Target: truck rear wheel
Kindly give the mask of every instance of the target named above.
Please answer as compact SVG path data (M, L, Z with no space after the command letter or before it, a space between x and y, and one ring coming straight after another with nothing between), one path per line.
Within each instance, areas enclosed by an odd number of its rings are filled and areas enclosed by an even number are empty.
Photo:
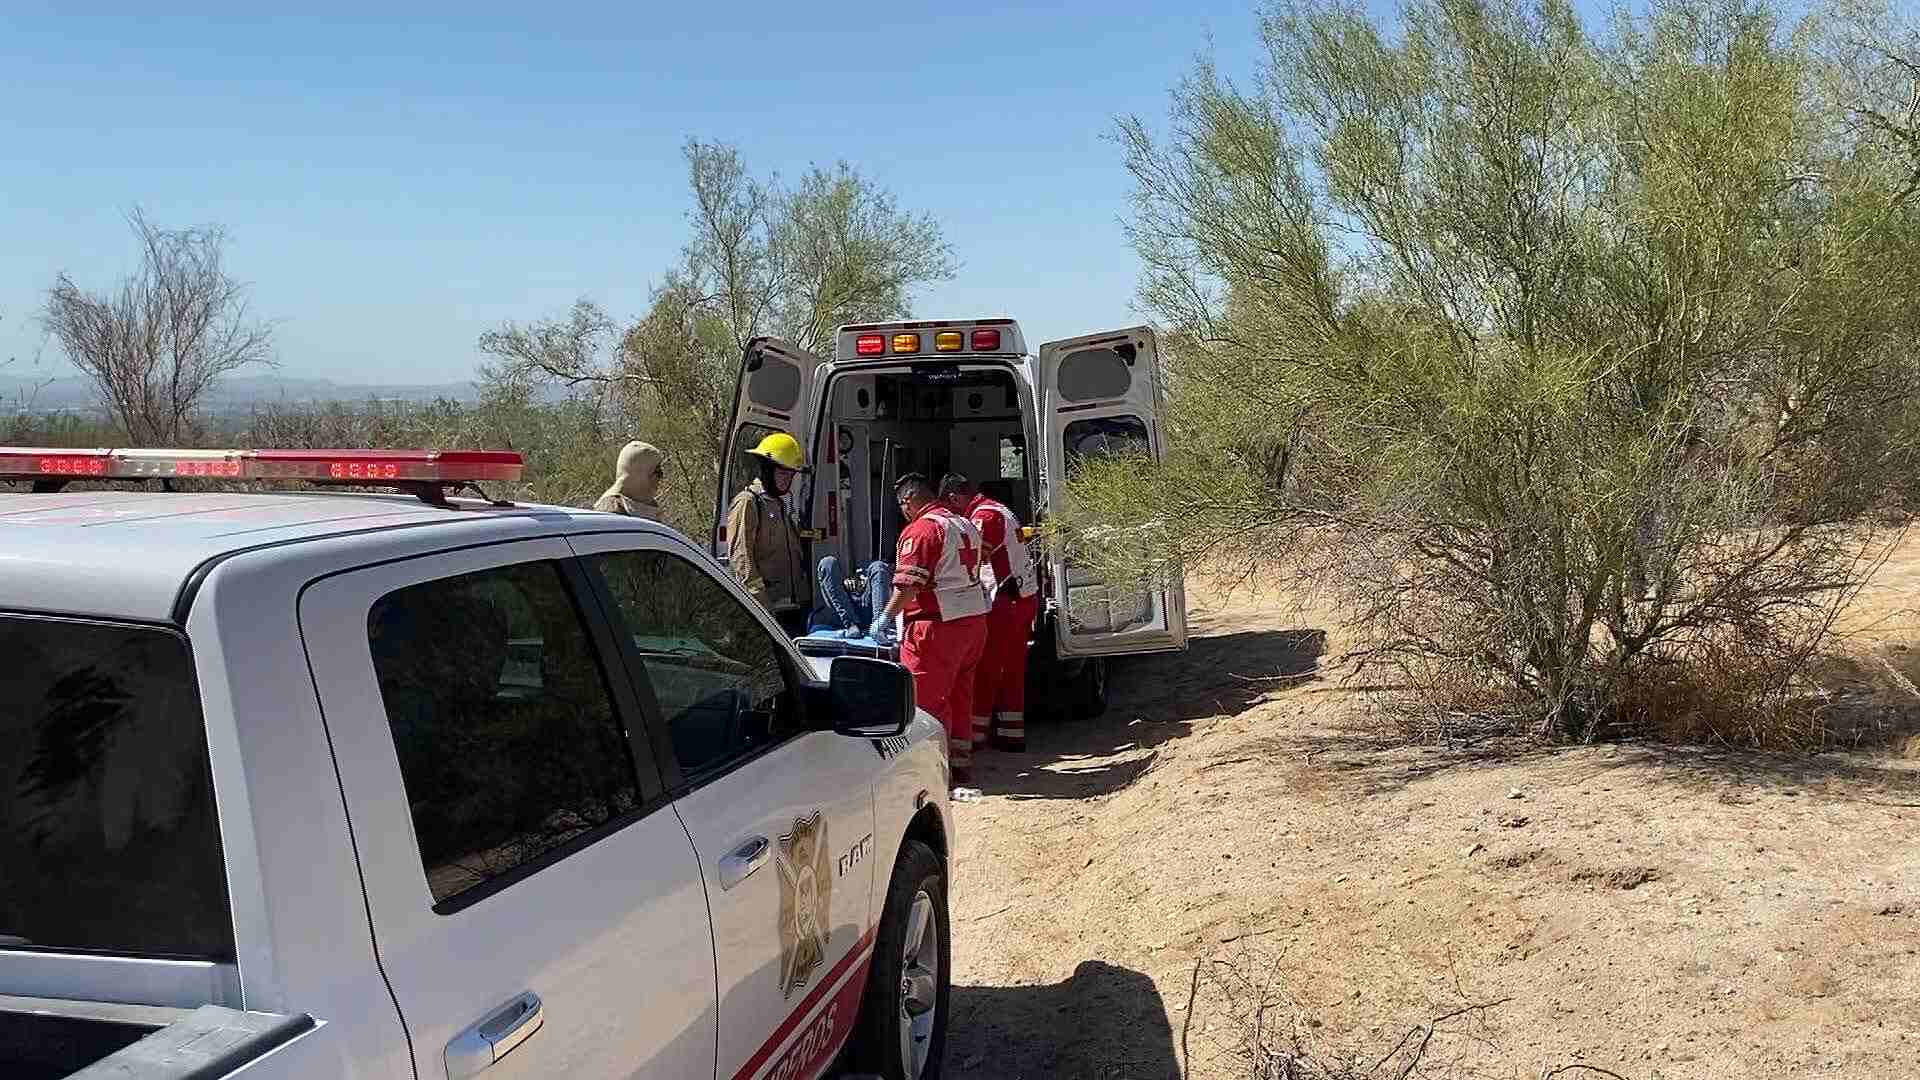
M893 873L877 939L859 1026L854 1035L851 1056L854 1072L876 1074L889 1080L938 1080L945 1048L950 985L950 937L945 866L936 854L920 841L908 841L903 847Z

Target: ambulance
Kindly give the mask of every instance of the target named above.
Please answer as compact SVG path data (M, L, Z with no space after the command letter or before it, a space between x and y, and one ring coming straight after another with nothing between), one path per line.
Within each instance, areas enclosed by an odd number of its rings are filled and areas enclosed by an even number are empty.
M1044 343L1031 355L1020 327L1012 318L980 318L856 324L837 328L833 356L821 358L776 338L750 341L738 373L726 463L716 496L715 554L726 557L725 510L732 497L758 474L748 450L773 431L787 432L805 448L811 469L796 484L793 508L813 566L830 553L850 569L893 559L902 522L890 492L897 477L916 471L935 481L948 472L964 473L1031 527L1040 524L1063 497L1062 481L1089 458L1120 453L1164 456L1157 339L1148 326L1115 330ZM1095 716L1105 709L1109 658L1184 649L1187 638L1184 586L1178 579L1152 587L1114 586L1053 552L1040 556L1041 611L1032 645L1030 683L1057 712Z

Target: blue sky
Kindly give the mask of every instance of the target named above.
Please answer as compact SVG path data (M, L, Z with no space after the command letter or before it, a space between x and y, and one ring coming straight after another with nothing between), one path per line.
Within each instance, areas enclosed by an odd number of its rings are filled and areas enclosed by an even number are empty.
M559 6L470 4L396 22L380 8L335 7L323 17L267 16L254 7L199 17L59 14L14 2L0 16L0 359L18 358L6 374L30 373L43 338L33 319L46 287L62 269L93 289L114 284L134 260L123 213L137 202L160 224L220 223L230 231L229 267L252 286L257 313L274 319L285 373L388 383L467 379L476 365L475 337L505 319L534 319L591 296L619 316L635 315L686 239L682 143L690 136L735 143L755 170L797 174L810 163L847 160L944 224L961 263L959 276L920 298L917 315L1014 315L1034 341L1131 323L1137 267L1119 225L1129 186L1118 149L1108 140L1116 114L1164 117L1167 90L1210 43L1227 71L1250 71L1255 14L1250 0L1193 0L1177 4L628 4L576 13ZM46 346L40 369L65 374L57 346Z

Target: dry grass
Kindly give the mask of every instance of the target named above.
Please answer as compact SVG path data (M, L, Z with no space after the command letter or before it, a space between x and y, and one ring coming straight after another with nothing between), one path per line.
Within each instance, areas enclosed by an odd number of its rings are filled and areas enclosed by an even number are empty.
M1641 743L1569 747L1517 739L1413 745L1368 717L1381 692L1331 678L1336 658L1290 609L1218 604L1197 594L1193 651L1115 666L1114 709L1100 722L1034 725L1027 755L987 754L976 768L985 799L955 807L954 1022L948 1072L958 1080L1295 1077L1304 1080L1399 1077L1423 1043L1410 1078L1821 1076L1891 1080L1909 1075L1920 1015L1913 965L1920 960L1920 846L1913 840L1920 766L1875 753L1764 753ZM1500 1006L1454 1016L1457 1009L1512 996ZM1865 663L1834 676L1869 679Z
M955 1006L948 1074L962 1080L1017 1077L1368 1080L1400 1076L1412 1047L1425 1044L1409 1079L1736 1076L1909 1077L1920 1036L1920 842L1920 619L1920 543L1906 543L1850 612L1838 645L1791 687L1800 722L1821 725L1826 752L1729 750L1741 736L1709 726L1714 689L1668 684L1647 711L1713 745L1546 745L1533 738L1411 740L1377 707L1395 688L1342 676L1352 640L1334 611L1245 586L1227 602L1195 585L1192 651L1115 665L1114 708L1102 722L1034 725L1028 755L988 754L977 767L986 799L958 806L954 924ZM1452 1013L1512 996L1497 1008Z
M1835 623L1827 646L1791 678L1781 678L1777 659L1730 647L1690 646L1686 659L1644 664L1622 681L1616 718L1602 728L1602 736L1727 749L1815 753L1832 750L1878 750L1920 760L1920 533L1904 537ZM1380 669L1358 667L1364 643L1344 612L1325 594L1286 593L1278 576L1246 568L1191 571L1188 591L1238 606L1263 609L1285 624L1325 628L1327 646L1319 674L1359 693L1367 705L1362 723L1380 737L1422 745L1473 743L1533 733L1537 725L1522 701L1460 663L1419 663L1383 682Z
M1625 682L1620 696L1618 730L1623 734L1650 738L1660 742L1767 751L1815 752L1832 746L1832 734L1817 700L1807 695L1778 692L1778 674L1763 666L1721 653L1706 653L1687 662L1650 665Z

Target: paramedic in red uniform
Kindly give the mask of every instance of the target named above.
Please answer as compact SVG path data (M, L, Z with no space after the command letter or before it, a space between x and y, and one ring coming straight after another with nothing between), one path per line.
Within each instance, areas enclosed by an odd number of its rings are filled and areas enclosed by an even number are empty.
M896 614L901 615L900 660L914 675L918 705L942 722L947 731L951 770L954 783L971 782L973 690L977 666L986 642L989 601L980 581L980 539L971 522L939 502L931 481L921 474L909 473L901 477L893 490L906 525L899 538L892 597L869 631L878 639Z
M1024 751L1025 747L1024 707L1029 639L1038 610L1038 580L1016 513L1003 504L982 494L975 483L962 474L947 474L940 483L940 498L949 508L966 515L981 535L985 589L992 598L986 647L977 670L972 706L972 739L977 748L988 741L990 726L993 745L1000 750Z

